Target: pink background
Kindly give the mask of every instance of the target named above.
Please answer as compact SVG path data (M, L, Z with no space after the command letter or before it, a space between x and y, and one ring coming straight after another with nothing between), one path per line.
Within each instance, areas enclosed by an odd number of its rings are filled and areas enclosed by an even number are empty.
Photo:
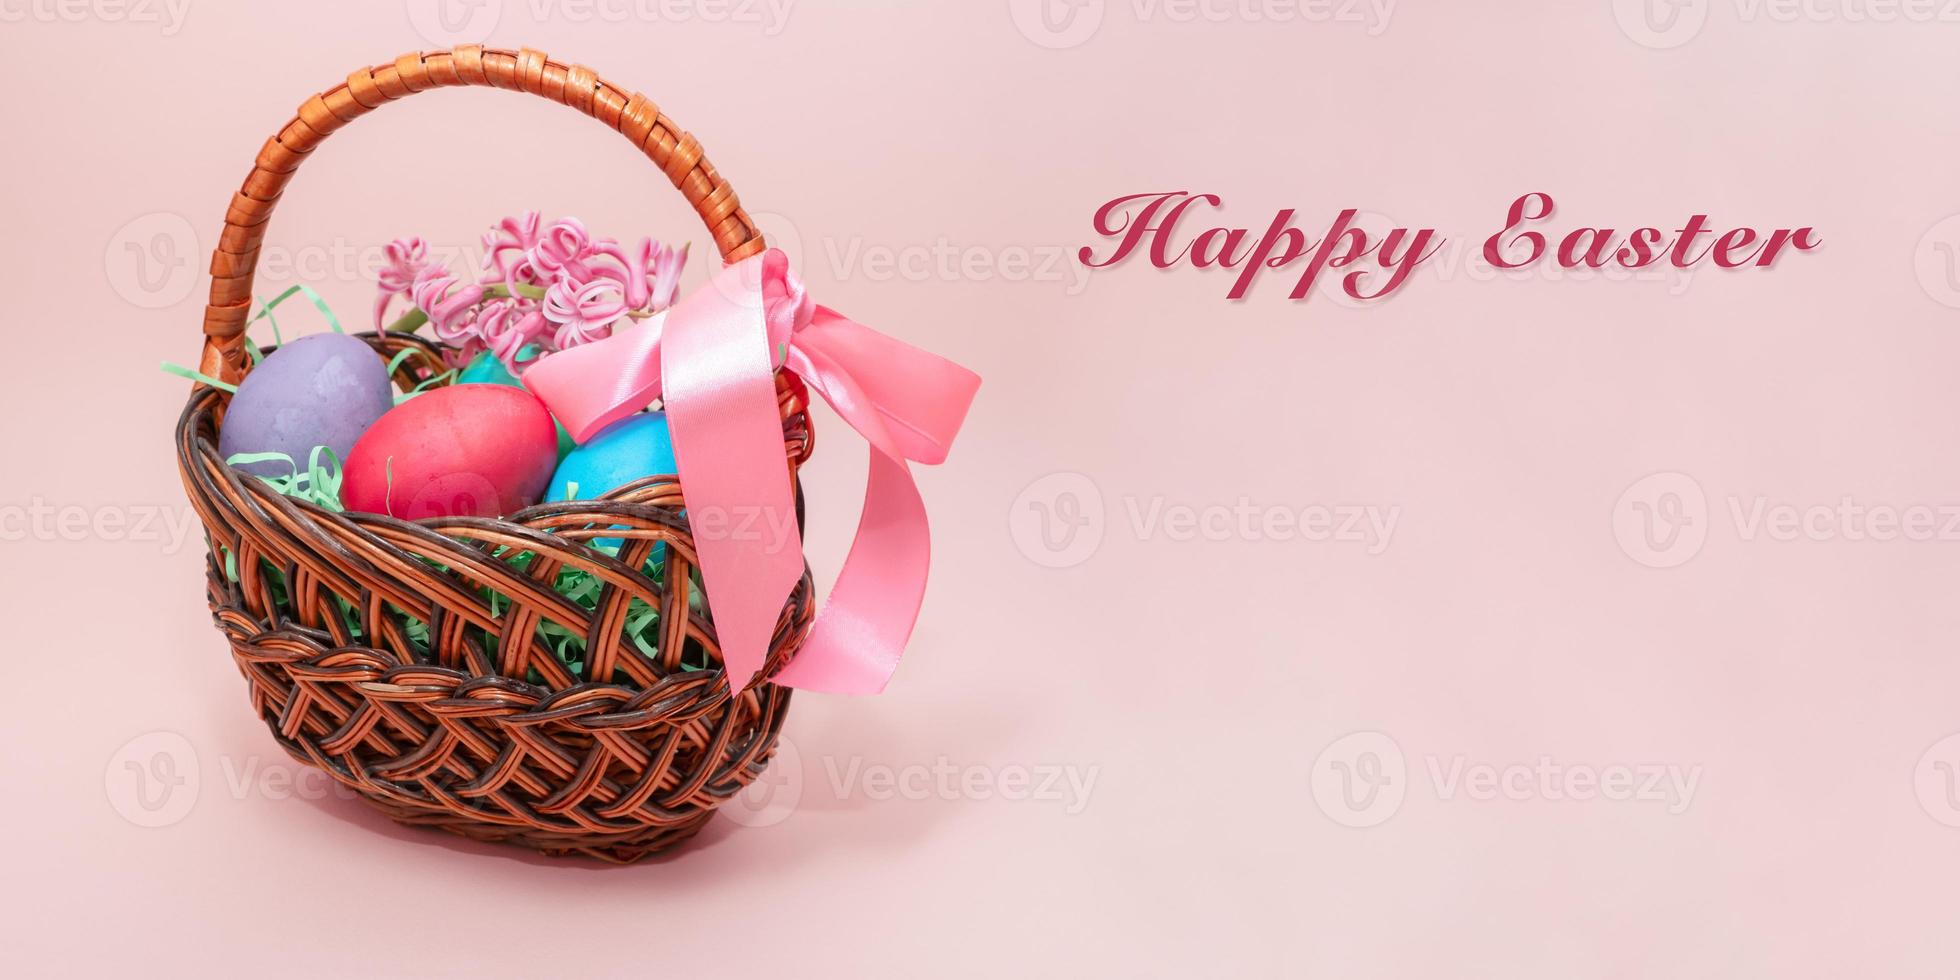
M403 830L303 779L260 727L201 600L201 548L175 478L169 435L186 388L154 365L195 360L205 261L227 200L258 147L302 99L359 65L454 41L426 3L254 3L57 7L5 0L1 70L10 364L0 410L0 574L12 671L0 694L10 859L0 942L11 973L778 976L1929 977L1954 974L1958 732L1960 539L1939 515L1960 505L1952 366L1960 356L1955 77L1960 23L1870 0L1815 0L1791 22L1765 0L1678 3L1672 33L1642 26L1637 2L1398 3L1386 22L1340 20L1341 6L1212 2L1195 21L1179 6L1112 0L1046 23L1010 2L793 2L785 18L710 5L514 1L460 10L493 45L541 47L645 92L696 133L828 305L971 366L988 380L950 464L921 474L937 532L933 586L907 661L880 699L798 698L784 759L760 795L674 857L613 871ZM304 277L357 322L371 295L356 261L405 232L463 246L497 216L534 206L622 237L650 232L710 247L677 195L624 142L571 111L508 93L443 91L389 108L335 136L291 187L270 231L267 290ZM1228 221L1259 227L1285 206L1310 233L1348 205L1442 232L1463 260L1526 190L1558 198L1552 226L1815 225L1826 245L1763 270L1652 279L1495 278L1438 260L1386 304L1288 303L1282 276L1227 304L1228 275L1127 264L1080 280L1093 209L1118 194L1181 189L1222 194ZM820 576L836 569L854 523L863 445L821 417L809 549ZM1288 517L1313 507L1396 519L1387 540L1311 540ZM1921 540L1872 540L1865 512L1930 508ZM1759 508L1821 511L1785 541L1749 517ZM1233 512L1252 513L1189 534L1152 516Z

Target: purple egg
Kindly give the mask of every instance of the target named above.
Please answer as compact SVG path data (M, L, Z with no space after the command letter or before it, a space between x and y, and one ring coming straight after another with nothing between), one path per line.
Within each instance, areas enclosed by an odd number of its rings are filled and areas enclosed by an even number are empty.
M356 338L335 332L301 337L274 350L249 372L231 401L220 430L219 451L227 459L237 454L275 452L289 455L303 469L315 446L329 446L343 462L362 433L395 404L385 362L371 347ZM238 467L255 475L276 476L291 472L286 464L273 460Z

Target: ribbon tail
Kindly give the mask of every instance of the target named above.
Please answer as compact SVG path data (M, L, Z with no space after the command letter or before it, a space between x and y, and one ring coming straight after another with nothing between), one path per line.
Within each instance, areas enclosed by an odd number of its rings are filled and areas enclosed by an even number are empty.
M884 690L896 668L913 629L924 594L931 555L926 511L906 461L873 448L864 506L857 535L825 606L819 613L810 634L789 664L773 678L775 683L799 689L838 694L877 694Z
M744 690L763 665L788 595L803 575L804 565L788 468L783 454L782 431L762 307L753 289L741 289L745 265L726 269L715 285L667 311L661 340L666 411L707 598L731 694Z

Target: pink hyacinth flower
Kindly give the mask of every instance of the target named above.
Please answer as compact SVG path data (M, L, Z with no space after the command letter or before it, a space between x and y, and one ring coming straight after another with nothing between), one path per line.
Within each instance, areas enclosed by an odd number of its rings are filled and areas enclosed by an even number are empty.
M543 317L558 327L552 339L555 348L561 350L610 336L612 324L625 314L628 308L618 283L609 278L600 278L580 284L565 276L559 276L548 289L541 307Z
M617 272L611 269L598 270L598 274L619 282L629 309L655 312L673 304L677 294L680 274L686 258L686 248L673 249L650 239L642 239L634 253L629 253L610 241L596 243L593 250L614 260L622 268Z
M385 327L384 318L388 306L395 297L408 294L418 276L428 264L426 242L420 237L398 238L383 248L384 263L377 275L377 296L373 311L375 330L381 330Z
M526 254L536 274L547 281L567 276L581 285L594 279L597 274L590 262L602 253L599 249L612 244L610 240L594 241L578 219L566 218L555 222L545 229L534 246Z
M653 281L648 308L655 312L673 305L677 298L681 275L688 257L689 246L685 243L678 248L662 246L654 256L649 271Z
M463 284L442 265L432 265L418 275L412 288L413 304L426 314L437 338L447 344L460 345L476 336L472 322L478 305L486 292L480 284Z
M514 298L493 300L484 304L474 322L477 335L488 350L515 373L518 354L527 346L541 338L550 326L537 304Z
M514 284L540 284L544 279L530 263L529 252L539 243L541 217L538 211L527 211L516 217L507 217L482 238L485 251L482 266L485 282L502 282Z

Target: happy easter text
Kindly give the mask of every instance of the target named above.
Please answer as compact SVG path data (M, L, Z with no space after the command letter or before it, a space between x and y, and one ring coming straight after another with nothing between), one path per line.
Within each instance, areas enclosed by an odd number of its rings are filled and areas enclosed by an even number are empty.
M1353 300L1377 300L1392 294L1446 243L1434 229L1394 227L1377 238L1356 224L1358 209L1342 209L1317 241L1293 225L1294 209L1280 209L1260 235L1245 227L1187 227L1200 221L1186 215L1196 204L1216 209L1223 203L1219 195L1168 192L1126 195L1103 204L1094 215L1095 232L1113 244L1100 259L1094 246L1082 246L1077 258L1090 269L1114 266L1141 252L1157 268L1227 269L1237 272L1226 297L1241 300L1264 271L1300 266L1288 298L1304 300L1323 274L1340 275L1340 289ZM1666 265L1684 270L1708 260L1721 269L1770 268L1785 254L1816 249L1822 241L1813 227L1779 228L1764 232L1745 226L1714 232L1706 214L1693 214L1672 232L1645 226L1623 234L1610 227L1581 226L1559 235L1536 226L1551 217L1556 207L1551 195L1532 191L1510 203L1503 228L1483 241L1483 258L1495 268L1515 271L1550 257L1563 269L1636 269Z

